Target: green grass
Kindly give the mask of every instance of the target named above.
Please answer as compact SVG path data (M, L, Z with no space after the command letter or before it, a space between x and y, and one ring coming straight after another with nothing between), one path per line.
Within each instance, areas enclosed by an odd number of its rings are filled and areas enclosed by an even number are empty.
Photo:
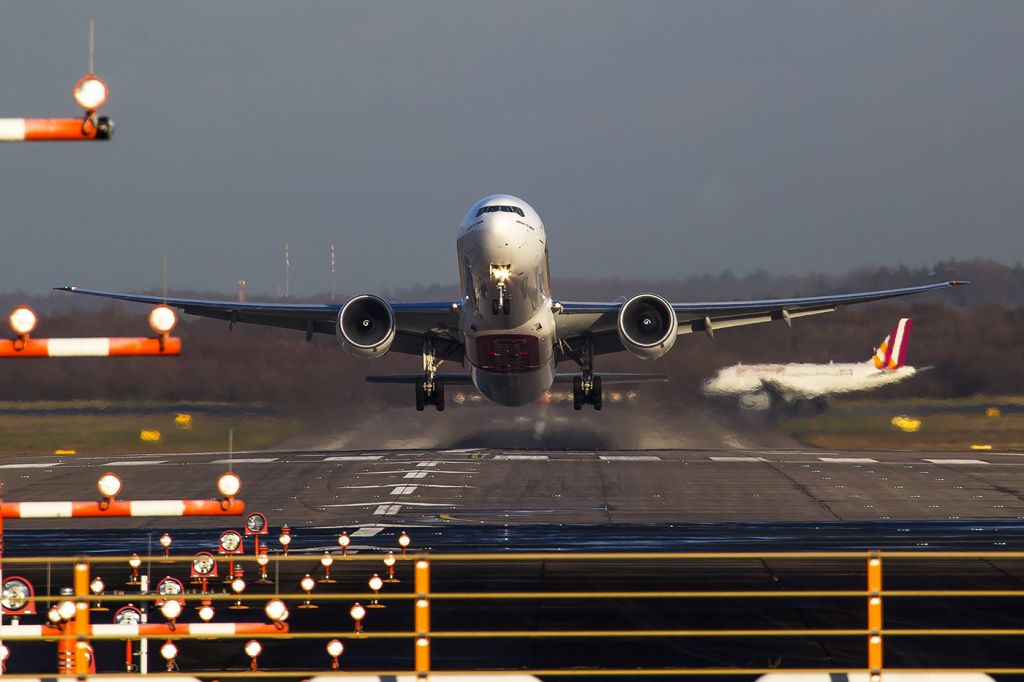
M989 445L996 450L1024 450L1024 414L1014 413L991 417L984 414L987 406L1024 405L1024 398L1014 396L997 398L975 397L963 400L856 401L837 403L829 413L819 416L787 419L780 423L780 428L803 444L830 449L910 449L932 451L970 449L972 445ZM921 420L920 430L914 432L904 432L893 426L890 419L898 415L909 415ZM927 407L934 411L917 413L914 408ZM862 413L869 406L874 413ZM879 408L885 409L881 415L876 412Z
M278 444L302 429L301 421L290 417L236 414L212 414L182 408L192 416L192 429L183 429L175 424L178 409L157 410L140 413L105 414L91 410L78 413L22 414L5 410L0 405L0 456L53 454L57 450L74 450L78 454L98 453L203 451L228 449L228 429L234 429L233 447L238 450L267 448ZM143 430L160 432L160 442L146 442L139 437Z

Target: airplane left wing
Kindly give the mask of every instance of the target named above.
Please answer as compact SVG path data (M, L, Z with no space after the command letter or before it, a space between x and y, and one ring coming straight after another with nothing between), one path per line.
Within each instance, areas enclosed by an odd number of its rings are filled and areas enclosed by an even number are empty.
M237 323L255 324L304 331L309 341L315 333L334 335L339 311L343 305L339 303L319 304L300 304L264 303L178 298L91 290L66 285L55 290L111 299L177 308L186 314L225 320L232 327ZM391 347L392 351L421 356L424 336L434 337L438 355L457 363L462 361L462 349L457 335L458 314L450 301L424 303L391 303L397 325L396 338Z
M953 280L939 283L903 288L844 294L796 298L717 302L671 303L678 325L677 335L704 331L712 336L716 330L782 320L787 323L796 318L833 312L842 306L881 300L966 285L970 282ZM617 318L624 301L607 303L563 302L555 304L558 338L571 349L586 335L593 340L593 354L604 354L625 350L618 336Z

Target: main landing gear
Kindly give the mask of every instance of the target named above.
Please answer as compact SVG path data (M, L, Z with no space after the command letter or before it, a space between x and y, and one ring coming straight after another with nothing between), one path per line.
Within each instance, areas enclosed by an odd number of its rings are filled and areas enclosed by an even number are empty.
M427 405L434 405L438 411L443 411L445 407L444 383L436 378L436 371L441 362L435 355L433 341L430 337L425 337L423 343L423 358L424 376L416 380L415 391L416 407L417 411L423 411Z
M582 375L573 378L573 404L574 410L580 411L584 405L590 404L597 410L601 410L603 405L602 380L600 376L595 376L593 372L593 342L590 337L586 337L583 342L578 353L569 353L570 357L578 363L582 370Z

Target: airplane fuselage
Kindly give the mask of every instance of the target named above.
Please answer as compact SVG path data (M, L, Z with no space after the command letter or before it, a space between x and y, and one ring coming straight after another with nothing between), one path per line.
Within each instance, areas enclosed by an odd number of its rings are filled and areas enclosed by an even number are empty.
M462 298L460 331L474 384L484 396L503 405L516 406L533 402L549 389L554 380L556 358L554 350L557 337L551 297L546 234L540 216L525 202L510 195L493 195L480 200L469 210L460 227L457 248Z

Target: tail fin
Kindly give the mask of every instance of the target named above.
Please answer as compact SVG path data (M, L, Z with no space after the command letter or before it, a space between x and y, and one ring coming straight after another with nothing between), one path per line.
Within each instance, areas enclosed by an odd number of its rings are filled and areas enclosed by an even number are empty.
M881 369L897 369L904 366L911 327L911 318L901 318L894 329L886 337L876 351L872 359L876 368Z

